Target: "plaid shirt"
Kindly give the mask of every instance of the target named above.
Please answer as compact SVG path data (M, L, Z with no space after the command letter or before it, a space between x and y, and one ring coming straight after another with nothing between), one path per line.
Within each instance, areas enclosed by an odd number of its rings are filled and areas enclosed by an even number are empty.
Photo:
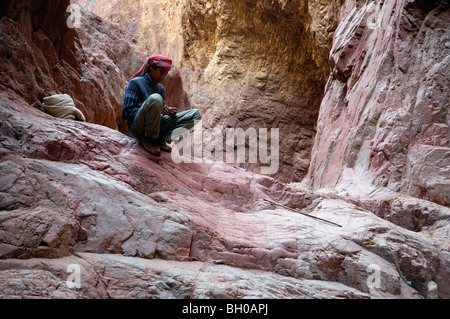
M139 109L148 97L152 94L157 93L161 95L165 100L165 88L160 84L155 85L155 84L147 72L144 76L137 77L131 80L125 89L125 93L123 105L121 115L123 119L127 120L128 130L133 133L134 124L134 120L137 113Z

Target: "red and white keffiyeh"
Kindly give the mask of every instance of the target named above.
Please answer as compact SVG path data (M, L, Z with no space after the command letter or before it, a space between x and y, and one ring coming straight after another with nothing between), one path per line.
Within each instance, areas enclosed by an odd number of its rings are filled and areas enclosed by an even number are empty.
M142 76L146 73L149 66L154 65L155 65L164 69L168 72L171 70L172 66L172 60L159 54L156 55L148 57L145 62L139 70L139 71L133 74L132 78L139 77L137 76Z

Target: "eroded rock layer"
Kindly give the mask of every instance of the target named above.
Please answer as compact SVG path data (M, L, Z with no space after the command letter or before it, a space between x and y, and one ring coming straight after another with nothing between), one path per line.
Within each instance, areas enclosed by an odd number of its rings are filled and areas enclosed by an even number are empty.
M127 65L107 43L100 45L99 39L115 39L114 47L126 49L130 44L105 21L85 11L83 20L89 32L67 29L61 18L59 31L44 25L55 16L55 2L15 1L2 5L1 32L0 141L0 298L246 298L450 298L449 208L434 202L394 191L390 188L377 186L370 178L371 170L361 172L341 165L340 183L336 183L327 172L331 184L316 184L321 159L315 150L310 180L314 188L291 188L275 179L221 162L180 163L179 155L165 153L159 158L152 157L131 137L92 117L86 122L59 119L42 112L35 103L50 92L65 93L57 84L84 83L106 94L110 89L119 96L113 83L107 82L103 71L109 64L113 79L124 81L139 63L140 53L136 51L136 65ZM335 63L320 111L327 113L336 87L359 83L350 81L356 69L348 73ZM422 17L434 16L438 22L447 11L438 6L414 7L414 1L407 6L395 7L400 18L404 12L426 12ZM256 6L259 14L273 9L279 17L307 10L297 2L278 2L282 6ZM350 21L365 8L348 2L344 7L335 43ZM320 115L318 124L320 136L316 143L323 144L332 118ZM183 94L179 87L181 77L176 69L166 86L174 88L174 99L179 101ZM308 9L312 17L333 17L338 7L322 5L318 11ZM68 90L79 101L97 100L98 96L89 91ZM325 39L327 32L319 22L309 26L317 39ZM309 49L311 59L323 59L324 45ZM47 42L46 55L35 43L35 32ZM56 17L62 16L70 1L60 1ZM297 209L309 216L269 203L264 198ZM45 69L45 64L61 70L62 82L58 82L58 72ZM328 169L332 168L330 157L322 157ZM72 47L79 53L66 55L66 48ZM331 54L334 60L340 48L335 45ZM43 84L35 80L39 76L50 79ZM83 54L100 60L81 59ZM34 63L33 57L41 57L41 63ZM214 54L212 60L226 61ZM91 111L97 115L96 101ZM336 185L335 189L318 187ZM39 12L40 19L31 18ZM310 217L317 217L335 224Z
M348 180L363 179L374 185L385 187L412 196L429 200L446 206L450 206L450 155L449 132L450 119L448 110L450 71L450 34L448 30L450 11L448 1L384 1L362 5L348 1L343 9L344 17L336 31L330 57L332 73L326 87L318 124L318 132L313 152L308 182L313 188L332 187L351 187Z
M71 95L76 105L83 113L87 121L115 128L119 126L117 115L121 108L120 91L125 82L124 74L130 74L129 67L140 60L130 45L121 40L122 47L111 50L113 43L123 39L118 28L111 30L100 20L94 18L93 23L84 23L87 28L80 29L79 33L73 28L67 28L67 1L57 1L51 4L28 1L9 1L2 4L1 35L2 48L1 61L2 66L1 83L2 88L12 90L25 99L29 103L38 108L41 106L43 97L59 93L66 93ZM80 17L86 22L94 16L85 11ZM129 61L125 63L116 58L121 55L129 56ZM53 17L47 21L42 21L41 17L49 14ZM84 43L86 32L89 32L89 46Z
M64 297L210 297L346 297L350 298L387 297L447 297L449 284L448 253L449 209L376 189L370 198L356 198L345 194L290 189L279 182L223 163L176 164L176 159L167 154L156 160L131 138L117 131L98 125L54 118L31 107L15 94L2 92L0 232L0 296L5 297L21 296ZM72 289L65 283L71 273L68 266L75 264L82 269L81 289ZM335 226L268 203L264 197L340 225ZM166 260L174 261L170 273L161 274L160 269ZM235 279L250 289L234 290ZM372 285L374 271L378 273L379 285ZM276 285L277 293L269 288ZM221 277L214 274L224 271Z

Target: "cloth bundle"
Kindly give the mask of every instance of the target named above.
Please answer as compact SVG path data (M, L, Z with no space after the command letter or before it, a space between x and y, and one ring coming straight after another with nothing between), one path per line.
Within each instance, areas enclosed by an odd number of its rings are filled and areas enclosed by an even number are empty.
M48 97L44 97L43 100L44 102L42 106L45 112L59 118L85 121L85 118L82 112L76 107L72 98L67 94L57 94Z

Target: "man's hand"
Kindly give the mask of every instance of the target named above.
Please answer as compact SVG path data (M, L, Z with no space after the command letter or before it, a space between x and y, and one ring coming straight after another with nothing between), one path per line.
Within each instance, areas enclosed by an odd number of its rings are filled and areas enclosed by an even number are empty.
M170 107L166 105L164 105L164 108L162 114L164 115L168 115L172 117L174 117L175 116L177 112L177 108L175 107Z

